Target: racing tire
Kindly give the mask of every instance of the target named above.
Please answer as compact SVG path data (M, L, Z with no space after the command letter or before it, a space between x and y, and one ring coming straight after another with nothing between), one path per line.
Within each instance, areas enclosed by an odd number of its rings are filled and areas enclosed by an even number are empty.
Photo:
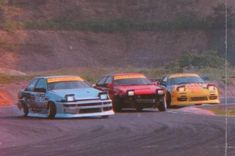
M172 107L171 104L171 94L168 92L167 91L165 98L166 98L165 101L166 99L167 108L171 108Z
M122 110L121 100L119 98L115 97L114 96L113 103L113 108L114 112L121 112Z
M27 117L29 112L29 109L27 105L28 104L22 103L23 112L23 116L26 117Z
M106 119L110 117L107 115L105 115L100 117L103 119Z
M49 103L48 106L48 118L50 119L54 119L56 114L56 107L54 103Z
M167 106L166 99L165 97L163 101L159 103L158 110L161 112L163 112L167 110Z

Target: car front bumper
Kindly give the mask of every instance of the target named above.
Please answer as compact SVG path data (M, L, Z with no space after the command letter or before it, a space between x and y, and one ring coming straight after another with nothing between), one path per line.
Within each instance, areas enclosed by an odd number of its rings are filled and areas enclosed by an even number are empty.
M141 105L142 108L148 108L157 107L158 105L159 104L164 101L164 95L150 94L148 95L142 95L126 96L128 95L120 97L119 97L121 101L123 109L124 108L129 108L129 107L133 108L137 106L137 105Z
M218 93L217 92L211 93L207 92L209 93L200 94L202 93L194 94L189 94L185 93L185 94L176 93L172 94L171 99L171 105L174 106L182 106L198 104L219 104L220 102L220 98Z
M62 102L56 103L57 111L55 118L56 117L60 118L73 117L86 117L105 116L112 115L114 114L112 106L112 101L110 100L101 100L95 99L97 100L84 100L73 102Z

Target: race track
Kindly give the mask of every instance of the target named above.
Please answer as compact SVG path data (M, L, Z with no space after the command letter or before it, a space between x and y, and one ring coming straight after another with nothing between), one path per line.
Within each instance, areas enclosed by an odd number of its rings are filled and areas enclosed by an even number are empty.
M126 111L105 119L101 118L71 119L57 119L53 120L34 118L23 118L16 107L2 107L0 110L0 156L66 156L127 156L221 156L225 155L225 117L216 116L197 113L198 114L184 112L179 109L175 110L170 109L168 112L160 112L153 110L149 110L139 113L132 111ZM235 156L235 133L235 118L230 117L228 120L228 144L229 142L228 156Z

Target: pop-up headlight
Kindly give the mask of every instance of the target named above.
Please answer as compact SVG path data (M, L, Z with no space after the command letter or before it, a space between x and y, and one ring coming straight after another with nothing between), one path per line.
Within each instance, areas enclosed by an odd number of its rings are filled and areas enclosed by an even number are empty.
M207 87L209 91L213 91L217 89L216 88L214 85L208 85Z
M130 96L134 96L135 94L136 93L132 90L128 90L130 91L127 91L127 95Z
M75 95L73 94L69 94L71 95L66 95L65 98L67 102L71 102L75 101Z
M105 93L101 94L99 96L101 100L105 100L108 99L108 95Z
M163 95L164 94L164 90L162 89L158 89L157 92L158 95Z
M181 93L186 91L186 90L185 86L179 86L178 88L177 86L177 91Z

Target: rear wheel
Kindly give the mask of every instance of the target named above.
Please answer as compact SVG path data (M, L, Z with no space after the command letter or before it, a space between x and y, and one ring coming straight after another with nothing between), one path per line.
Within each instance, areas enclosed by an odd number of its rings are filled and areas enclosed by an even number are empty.
M23 112L23 116L26 117L28 116L29 110L27 104L23 103L22 104Z
M56 114L56 107L54 103L49 103L48 106L48 118L50 119L54 119Z
M113 108L115 112L121 112L122 108L121 101L118 97L114 97L113 102Z

